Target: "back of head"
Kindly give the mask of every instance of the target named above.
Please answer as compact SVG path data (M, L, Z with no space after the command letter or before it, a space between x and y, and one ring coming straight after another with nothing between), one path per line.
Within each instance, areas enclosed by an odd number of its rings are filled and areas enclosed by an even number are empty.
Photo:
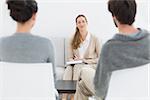
M8 8L10 11L10 15L12 18L14 20L20 23L23 23L27 21L31 18L33 14L35 14L38 10L37 2L34 0L7 0Z
M136 4L135 0L109 0L108 5L108 9L111 13L114 18L114 15L121 24L125 24L132 25L132 24L135 20L136 10Z

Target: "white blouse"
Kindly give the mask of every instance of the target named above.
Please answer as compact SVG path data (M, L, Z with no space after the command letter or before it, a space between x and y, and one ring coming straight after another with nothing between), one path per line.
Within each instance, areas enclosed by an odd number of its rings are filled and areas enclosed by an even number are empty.
M85 40L81 43L79 49L78 47L80 58L82 59L83 58L86 51L90 43L91 34L89 33L88 33Z

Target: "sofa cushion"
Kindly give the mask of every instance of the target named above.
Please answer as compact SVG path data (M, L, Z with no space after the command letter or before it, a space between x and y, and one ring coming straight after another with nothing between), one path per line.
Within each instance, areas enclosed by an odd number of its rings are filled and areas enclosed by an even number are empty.
M56 67L60 66L58 67L64 67L64 54L65 56L64 52L65 50L64 49L65 43L64 45L65 39L62 37L52 37L51 40L53 44L54 48L55 56L55 63Z
M58 80L62 79L64 73L65 65L65 38L61 37L54 37L50 38L54 47L55 57L56 72L56 80Z

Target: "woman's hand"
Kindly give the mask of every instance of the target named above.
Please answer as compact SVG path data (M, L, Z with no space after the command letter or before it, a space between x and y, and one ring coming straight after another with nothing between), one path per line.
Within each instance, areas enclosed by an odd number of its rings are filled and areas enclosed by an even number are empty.
M80 58L76 55L75 54L73 59L76 60L80 60Z
M75 54L73 60L76 60L74 61L79 60L83 60L83 59L76 55Z

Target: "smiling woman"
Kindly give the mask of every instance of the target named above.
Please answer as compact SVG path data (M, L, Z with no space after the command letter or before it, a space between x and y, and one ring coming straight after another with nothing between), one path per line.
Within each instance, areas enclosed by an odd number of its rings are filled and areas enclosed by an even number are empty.
M85 16L81 14L82 15L78 15L75 20L76 24L76 30L74 34L72 40L71 38L68 44L67 60L72 62L76 61L79 62L75 64L71 64L67 66L65 70L63 79L66 80L78 80L79 74L81 69L85 67L88 68L96 69L96 65L100 54L100 44L98 38L89 32L87 26L88 26L88 22L86 17Z
M68 44L68 50L67 55L68 61L82 61L82 63L73 65L74 66L67 66L67 67L64 74L64 80L77 80L78 78L78 73L79 73L81 68L84 67L91 67L95 69L100 52L100 44L98 38L96 37L88 31L88 27L87 29L88 23L87 18L83 15L78 15L76 18L75 23L76 21L76 30L74 35L73 36L73 37Z

